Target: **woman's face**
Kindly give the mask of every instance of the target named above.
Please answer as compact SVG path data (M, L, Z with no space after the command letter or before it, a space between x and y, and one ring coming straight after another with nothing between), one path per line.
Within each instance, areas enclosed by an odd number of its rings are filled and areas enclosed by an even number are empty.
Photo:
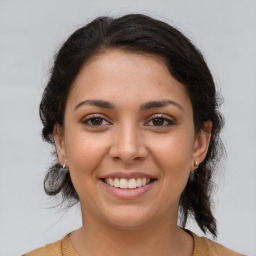
M103 54L93 58L83 66L72 86L67 101L65 115L64 129L62 131L56 124L54 132L60 163L69 166L71 178L75 188L80 198L83 216L88 220L92 219L121 227L134 227L169 219L176 222L178 205L180 196L187 182L190 171L195 168L194 161L201 162L207 151L209 136L202 132L196 135L194 130L192 105L184 85L175 80L162 60L158 57L141 54L129 53L117 50L109 50Z

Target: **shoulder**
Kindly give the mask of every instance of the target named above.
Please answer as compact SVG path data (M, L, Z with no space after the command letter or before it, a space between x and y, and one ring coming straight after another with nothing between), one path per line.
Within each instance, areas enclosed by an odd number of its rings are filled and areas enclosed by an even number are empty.
M238 253L231 250L225 247L220 244L209 239L205 237L200 237L195 234L194 233L189 231L189 233L193 236L194 242L194 252L193 256L218 256L223 256L221 255L230 256L243 256L243 254Z
M32 251L28 253L24 254L24 256L39 256L44 255L55 256L62 255L62 251L61 247L63 239L60 240L56 242L52 243L51 243L39 248Z
M64 256L62 255L76 256L78 255L73 248L69 240L69 235L66 235L64 238L56 242L48 244L23 255L24 256L46 256L44 255L51 256Z

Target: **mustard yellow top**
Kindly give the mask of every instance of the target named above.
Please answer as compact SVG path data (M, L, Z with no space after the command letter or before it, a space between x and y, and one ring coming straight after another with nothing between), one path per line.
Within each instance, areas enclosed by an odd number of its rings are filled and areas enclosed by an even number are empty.
M200 237L189 231L189 233L193 236L194 244L194 249L193 256L243 256L243 255L235 252L223 246L204 237ZM64 238L56 242L52 243L40 248L26 254L23 256L75 256L79 256L74 249L71 244L69 239L69 235L66 235Z

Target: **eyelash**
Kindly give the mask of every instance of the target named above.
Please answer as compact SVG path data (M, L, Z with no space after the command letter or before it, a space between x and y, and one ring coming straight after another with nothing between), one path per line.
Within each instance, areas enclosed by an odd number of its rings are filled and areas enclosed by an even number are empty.
M100 115L95 114L90 116L84 120L83 121L82 123L93 127L97 127L98 125L98 127L103 126L111 123L109 122L104 118ZM92 121L95 120L98 119L102 121L100 122L104 122L104 121L108 124L104 124L96 125L92 124Z
M157 115L150 117L149 122L148 120L145 124L145 126L147 126L164 127L174 125L175 123L174 121L160 114L158 115ZM100 115L96 114L95 114L91 116L90 116L84 120L83 121L82 123L92 127L101 127L109 124L112 124ZM153 125L155 124L150 125L149 123L157 120L157 119L163 121L164 123L165 124L157 125ZM101 123L98 125L93 124L92 122L96 120L97 118ZM102 124L102 122L107 122L104 124Z
M169 118L166 117L160 114L152 116L148 122L147 121L146 126L164 127L174 125L175 123L174 121ZM148 123L155 121L153 120L158 120L156 119L161 120L166 124L160 125L148 125Z

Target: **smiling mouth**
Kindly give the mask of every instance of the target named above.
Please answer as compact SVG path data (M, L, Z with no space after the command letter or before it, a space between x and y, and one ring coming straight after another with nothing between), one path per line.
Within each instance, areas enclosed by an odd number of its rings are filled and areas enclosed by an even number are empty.
M128 179L124 178L105 178L101 180L112 187L124 189L134 189L145 186L152 182L156 181L156 179L146 178L132 178Z

